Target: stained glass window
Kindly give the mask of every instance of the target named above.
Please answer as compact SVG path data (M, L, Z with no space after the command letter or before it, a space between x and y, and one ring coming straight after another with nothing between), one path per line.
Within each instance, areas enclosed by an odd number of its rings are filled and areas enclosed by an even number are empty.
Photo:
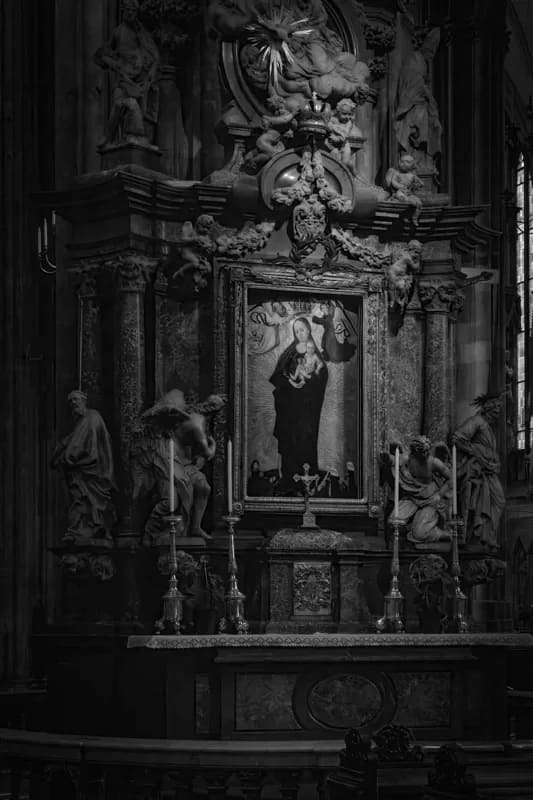
M517 438L516 445L518 449L529 452L532 444L531 385L529 362L530 358L531 318L531 294L533 290L533 267L531 263L533 255L533 186L522 153L518 160L516 191L516 201L518 209L517 220L516 264L516 289L520 304L520 322L516 344L516 422Z

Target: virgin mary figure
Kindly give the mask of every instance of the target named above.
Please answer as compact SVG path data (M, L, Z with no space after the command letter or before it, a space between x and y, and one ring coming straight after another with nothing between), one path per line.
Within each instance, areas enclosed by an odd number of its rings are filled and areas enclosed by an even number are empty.
M313 338L310 323L305 317L298 317L293 324L293 341L280 356L270 381L274 386L275 421L274 434L278 442L278 451L281 457L281 470L284 484L290 483L295 474L301 474L304 462L310 465L310 474L315 474L318 469L317 445L321 413L328 376L328 369L323 357Z

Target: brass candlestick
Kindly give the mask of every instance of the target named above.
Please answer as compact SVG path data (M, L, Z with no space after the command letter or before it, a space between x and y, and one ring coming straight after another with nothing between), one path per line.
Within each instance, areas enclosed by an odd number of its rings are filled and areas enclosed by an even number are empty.
M450 521L450 525L452 532L452 560L450 571L453 581L452 591L451 595L447 600L447 613L444 625L447 632L456 633L464 633L468 632L467 612L468 599L462 590L460 584L460 578L461 572L458 549L459 529L463 523L459 516L453 515Z
M391 566L391 583L389 591L384 598L384 614L376 623L376 631L379 633L385 632L394 633L404 633L403 612L404 598L400 591L398 578L400 570L399 553L399 530L400 522L396 517L393 521L393 552Z
M228 564L228 588L225 597L225 615L219 622L218 629L219 633L225 633L246 634L248 631L248 623L244 616L244 604L245 596L239 589L237 581L237 574L238 570L237 565L235 551L234 529L240 518L238 515L230 513L222 518L228 528L229 541Z
M169 522L170 540L170 571L169 586L163 597L163 610L162 617L155 622L155 634L161 634L168 626L175 635L181 634L181 623L183 611L183 596L178 587L177 572L176 537L178 529L182 526L183 520L182 516L172 514L165 519Z

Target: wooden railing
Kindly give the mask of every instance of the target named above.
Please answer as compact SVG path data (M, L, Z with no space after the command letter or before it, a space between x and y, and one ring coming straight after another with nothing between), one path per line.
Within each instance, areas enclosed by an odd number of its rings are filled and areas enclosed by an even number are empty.
M0 764L4 780L3 795L15 800L186 800L203 797L218 800L242 797L246 800L275 800L338 800L342 797L365 800L373 794L354 792L347 796L338 781L331 779L343 774L337 770L343 741L258 741L170 740L85 737L6 729L0 729ZM490 797L498 797L500 791L508 796L510 787L526 798L533 797L533 741L469 743L461 746L478 786L491 791ZM411 763L380 763L375 777L378 796L421 798L426 794L428 776L438 744L422 746L424 759Z

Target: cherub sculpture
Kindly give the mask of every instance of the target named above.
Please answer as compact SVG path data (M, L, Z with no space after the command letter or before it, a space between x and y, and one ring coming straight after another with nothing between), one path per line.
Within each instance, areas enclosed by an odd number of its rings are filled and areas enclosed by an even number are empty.
M403 312L411 298L415 275L419 273L421 268L420 259L422 248L422 243L415 239L408 242L407 249L404 249L392 263L386 267L386 273L388 280L389 308L397 308Z
M254 148L249 151L244 158L243 168L247 172L255 174L272 158L286 149L286 141L292 138L295 125L295 113L287 108L285 100L276 94L272 94L265 103L273 113L262 115L262 130L257 137Z
M179 265L177 269L171 268L170 280L174 282L183 280L190 276L195 294L206 287L212 272L212 259L215 254L228 257L241 257L265 246L274 227L274 222L247 223L240 231L220 225L210 214L201 214L194 225L189 221L183 223L179 253Z
M197 293L207 286L209 278L212 272L211 259L216 250L216 244L212 235L213 228L216 224L214 218L207 214L201 214L194 225L189 221L184 222L181 235L182 245L179 249L179 256L180 266L171 274L171 280L182 280L190 276L193 286L193 291Z
M144 528L148 540L154 544L164 543L167 538L168 524L164 518L170 513L170 441L174 441L174 483L175 511L184 518L184 530L188 536L199 536L205 539L211 538L201 527L211 490L203 471L206 464L215 455L215 441L208 431L207 418L218 412L225 403L225 399L217 395L210 395L205 402L187 405L182 391L174 389L167 393L138 419L131 442L130 459L133 476L133 497L148 497L153 505Z
M408 154L404 154L399 158L398 168L390 167L386 174L385 181L386 187L391 194L390 200L394 200L411 205L413 209L412 221L414 226L418 226L422 205L422 200L418 194L423 187L423 183L418 177L416 173L414 158Z
M410 441L409 452L400 454L399 482L400 496L398 511L398 519L407 529L407 538L416 545L451 540L451 534L446 528L445 524L450 508L451 501L450 470L446 463L433 454L430 440L424 436L416 436ZM391 469L395 459L391 453L382 453L382 465L388 469L384 478L391 486L395 480ZM392 445L391 450L395 450L396 445ZM393 510L390 520L395 516Z
M325 143L332 155L348 167L355 174L355 168L353 148L357 142L362 143L363 139L362 133L355 123L356 103L349 98L340 99L327 124L328 134Z

